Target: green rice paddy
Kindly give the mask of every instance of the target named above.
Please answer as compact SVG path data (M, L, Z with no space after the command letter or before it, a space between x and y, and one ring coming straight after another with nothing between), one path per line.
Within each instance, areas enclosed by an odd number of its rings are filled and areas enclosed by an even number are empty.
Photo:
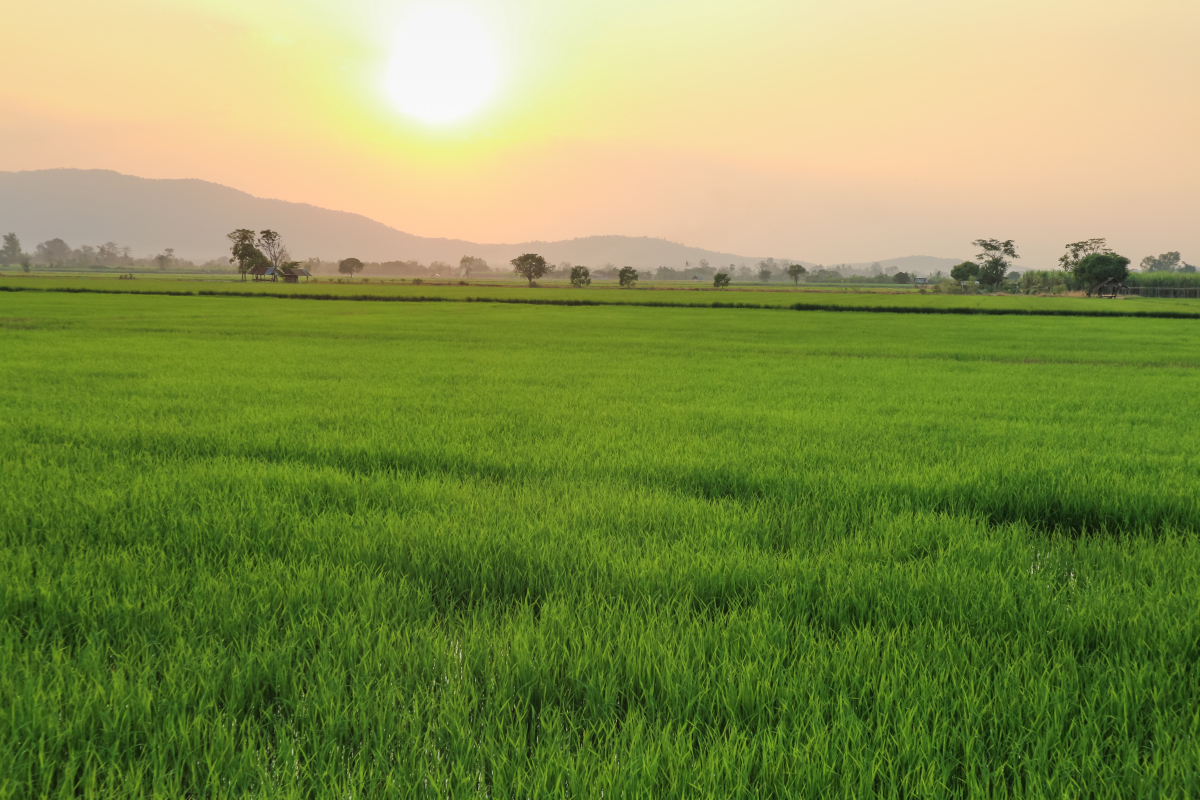
M1200 392L1200 320L1139 318L813 313L734 308L524 305L468 302L285 302L254 298L0 291L0 797L539 797L1200 797L1200 439L1194 407ZM911 296L895 302L1086 303L1186 309L1186 301ZM346 292L521 292L529 289L353 286ZM628 297L637 291L544 289L537 292Z
M1127 297L1114 299L1048 296L973 295L923 294L911 288L898 289L791 286L740 286L723 290L687 283L645 283L632 288L617 288L614 282L576 289L560 281L549 281L534 289L513 281L449 282L415 284L409 279L360 279L339 281L323 277L315 282L292 284L218 279L141 276L131 281L109 278L0 276L0 291L24 290L74 292L260 296L293 299L332 299L378 301L443 301L533 304L575 304L669 306L719 306L808 310L888 311L938 313L1178 316L1200 319L1200 300Z

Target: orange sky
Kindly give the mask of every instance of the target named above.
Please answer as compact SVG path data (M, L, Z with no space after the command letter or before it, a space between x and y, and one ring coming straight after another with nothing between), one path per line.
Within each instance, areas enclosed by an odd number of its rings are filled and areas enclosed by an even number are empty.
M658 236L719 250L835 263L916 254L967 256L974 237L1016 238L1026 268L1050 266L1067 241L1102 236L1133 260L1170 249L1200 264L1200 2L861 0L798 2L463 0L454 6L477 21L496 47L496 90L479 110L451 123L427 124L398 110L384 82L410 2L254 2L38 0L5 9L6 45L0 49L0 169L106 168L147 177L197 177L264 195L362 213L411 233L489 241L555 239L602 233ZM463 56L447 47L445 65Z

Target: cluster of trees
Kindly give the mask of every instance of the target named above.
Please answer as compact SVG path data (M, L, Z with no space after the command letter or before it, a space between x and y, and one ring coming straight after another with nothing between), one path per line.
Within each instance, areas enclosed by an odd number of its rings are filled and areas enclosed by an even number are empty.
M268 229L258 232L248 229L238 229L226 235L231 243L231 256L228 262L235 265L243 280L257 267L274 267L280 271L301 266L301 262L292 260L279 232Z
M1181 260L1180 251L1172 251L1156 256L1147 256L1142 259L1139 265L1142 272L1164 272L1197 273L1197 267Z
M1107 247L1105 238L1096 238L1068 244L1059 260L1061 271L1058 275L1042 271L1030 271L1024 275L1010 270L1012 261L1019 258L1013 240L981 239L972 243L981 249L976 261L963 262L951 269L950 276L954 281L976 282L989 289L996 289L1007 282L1026 292L1063 291L1067 288L1081 288L1088 291L1107 280L1124 281L1128 278L1130 259L1117 254Z
M35 265L56 268L79 268L151 266L162 270L175 267L196 268L192 262L176 258L172 247L154 256L146 258L135 258L130 247L111 242L95 246L85 245L74 249L61 238L54 238L37 244L32 253L25 252L16 233L8 233L3 236L3 243L0 247L0 265L18 265L26 272L30 272Z

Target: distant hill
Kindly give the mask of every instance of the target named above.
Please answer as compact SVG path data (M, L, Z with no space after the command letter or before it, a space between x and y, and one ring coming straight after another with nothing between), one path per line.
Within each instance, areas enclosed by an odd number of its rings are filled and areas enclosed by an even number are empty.
M0 172L0 228L17 232L27 251L39 242L60 237L74 247L111 241L132 247L136 254L153 254L171 246L180 257L199 262L219 256L229 247L224 234L237 228L272 229L280 231L293 257L337 260L352 255L366 261L405 260L458 262L462 255L478 256L497 266L524 252L538 252L551 261L601 265L608 262L639 267L678 266L707 259L714 264L753 263L759 258L716 252L647 237L595 236L564 241L491 244L412 235L356 214L285 201L260 198L225 186L196 179L146 179L104 170L57 169L19 172Z
M556 264L562 261L597 266L608 263L645 268L664 266L678 268L706 259L714 266L754 264L763 256L747 256L706 250L655 238L605 235L550 242L537 241L508 244L475 243L463 240L421 237L401 231L361 215L279 200L259 198L226 186L195 179L146 179L106 170L56 169L0 173L0 233L16 232L28 252L39 242L60 237L73 247L111 241L131 247L136 255L151 255L173 247L178 256L200 263L223 255L229 247L224 234L241 227L279 230L294 258L318 257L332 262L351 255L366 261L418 260L424 263L439 260L455 263L464 255L479 256L498 268L520 253L537 252ZM948 270L958 259L912 256L878 262L907 271ZM865 271L869 262L850 266Z

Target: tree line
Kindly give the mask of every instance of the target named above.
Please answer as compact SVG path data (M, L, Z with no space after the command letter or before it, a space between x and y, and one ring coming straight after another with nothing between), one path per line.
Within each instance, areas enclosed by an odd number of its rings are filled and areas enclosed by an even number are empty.
M73 248L61 238L55 238L37 244L32 252L25 252L16 232L3 235L0 247L0 265L20 267L27 274L35 267L90 269L104 267L155 267L161 270L172 268L198 268L193 262L177 258L173 248L168 248L152 257L134 257L130 247L110 241L96 246L84 245L78 248Z

